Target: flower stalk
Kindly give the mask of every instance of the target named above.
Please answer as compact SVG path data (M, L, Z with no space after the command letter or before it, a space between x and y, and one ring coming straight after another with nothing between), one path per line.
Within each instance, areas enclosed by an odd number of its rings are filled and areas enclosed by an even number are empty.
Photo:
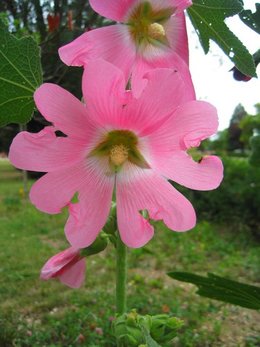
M126 290L127 268L127 248L121 239L119 233L117 233L116 255L116 312L119 316L126 312L126 302L127 304L126 295Z

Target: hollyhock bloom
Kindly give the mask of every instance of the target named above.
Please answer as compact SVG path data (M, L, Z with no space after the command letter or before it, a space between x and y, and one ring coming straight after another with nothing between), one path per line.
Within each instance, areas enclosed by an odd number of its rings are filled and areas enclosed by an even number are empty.
M137 96L141 91L143 87L142 76L149 70L160 67L165 67L174 68L183 73L189 78L189 70L187 69L188 59L188 44L185 20L183 10L192 4L191 0L103 0L89 0L92 8L101 15L110 19L121 23L93 30L84 34L69 44L59 49L60 57L65 64L69 65L80 66L85 65L92 59L96 59L101 58L112 63L121 69L124 73L127 81L132 75L131 84Z
M53 278L57 278L63 283L72 288L79 288L84 281L85 277L85 270L86 266L84 258L80 256L80 250L72 247L71 247L63 251L50 258L42 268L40 277L44 280L48 280Z
M30 194L31 201L41 210L48 213L59 213L63 207L69 205L70 215L65 228L67 238L73 247L82 248L89 246L95 239L105 224L110 210L113 191L115 187L117 207L117 220L119 232L124 243L130 247L141 247L151 239L154 232L148 219L163 220L170 229L177 231L185 231L194 227L196 220L195 212L190 202L165 179L168 178L192 189L209 190L216 188L222 180L223 168L220 159L214 156L207 156L197 163L186 152L190 147L199 146L200 141L217 132L218 122L216 109L208 103L194 100L193 90L188 81L185 83L179 73L170 69L155 69L146 74L146 86L139 98L134 98L129 91L125 91L126 82L122 71L102 59L88 64L83 77L83 95L87 105L84 105L67 91L54 84L44 84L35 92L35 102L42 115L55 126L46 128L37 134L22 132L14 139L10 151L10 160L17 167L29 170L48 172L33 185ZM68 137L56 137L55 132L58 128ZM70 203L76 192L78 193L78 202ZM140 211L148 210L149 218L145 218Z

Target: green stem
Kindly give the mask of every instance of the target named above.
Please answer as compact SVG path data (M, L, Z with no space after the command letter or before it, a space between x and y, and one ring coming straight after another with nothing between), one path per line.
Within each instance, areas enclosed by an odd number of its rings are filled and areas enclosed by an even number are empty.
M121 315L126 312L126 288L127 266L127 248L121 240L119 233L117 233L116 257L116 310L117 314Z

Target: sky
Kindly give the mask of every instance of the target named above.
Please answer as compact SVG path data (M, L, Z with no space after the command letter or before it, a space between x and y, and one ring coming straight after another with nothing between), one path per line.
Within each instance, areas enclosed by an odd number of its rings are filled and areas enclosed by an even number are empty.
M190 67L191 73L195 87L197 98L211 103L217 108L219 117L219 131L228 127L230 119L236 106L241 103L249 114L255 114L254 104L260 103L260 64L258 65L257 72L259 79L254 78L247 82L239 82L234 80L232 72L228 72L234 65L218 46L212 40L210 46L210 52L205 55L194 29L189 20L187 20L190 55ZM248 27L236 16L226 19L226 24L247 48L251 54L260 48L260 36ZM255 13L255 8L254 3L257 1L249 0L244 0L245 8L250 9Z

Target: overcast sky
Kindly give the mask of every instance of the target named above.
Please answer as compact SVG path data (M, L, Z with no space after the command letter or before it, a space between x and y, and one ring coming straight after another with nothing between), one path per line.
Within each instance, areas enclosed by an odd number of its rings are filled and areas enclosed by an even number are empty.
M211 46L210 51L206 56L204 53L194 29L188 20L189 45L190 49L190 67L197 96L198 99L206 100L212 103L218 109L219 119L219 130L228 127L230 119L236 106L240 103L244 106L248 113L255 114L254 104L260 103L260 79L252 78L249 82L238 82L233 79L233 75L229 70L233 67L232 63L215 43L211 40ZM241 22L237 15L228 19L226 22L231 30L236 34L252 54L260 48L260 36ZM255 11L254 3L258 1L248 0L244 0L245 8ZM257 73L260 78L260 63L257 69Z

